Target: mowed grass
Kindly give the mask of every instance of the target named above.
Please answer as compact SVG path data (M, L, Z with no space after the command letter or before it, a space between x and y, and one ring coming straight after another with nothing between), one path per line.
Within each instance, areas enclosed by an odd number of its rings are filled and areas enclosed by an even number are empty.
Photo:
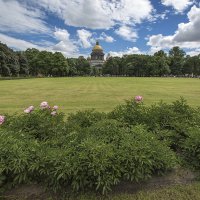
M0 81L0 113L7 113L22 112L26 107L31 105L38 106L41 101L47 101L52 105L59 105L62 111L67 114L71 112L93 108L99 111L104 111L106 112L112 110L117 105L124 102L125 99L130 99L137 95L143 95L145 104L151 104L160 101L161 99L165 102L171 102L177 99L181 96L185 98L191 106L200 106L200 79L178 78L147 78L105 77L76 77L74 78L42 78L32 79L10 80L4 80Z
M102 196L93 194L77 195L69 196L65 198L61 198L64 200L112 200L199 200L200 198L200 183L192 183L194 184L185 185L181 185L167 186L163 188L159 188L148 190L141 191L131 194L132 193L115 194L111 194L107 196ZM0 196L0 199L5 200L27 200L30 198L23 198L19 193L18 195L6 196ZM39 197L34 199L52 200L56 199L52 197L43 198L45 197L40 197L40 195L37 196ZM32 199L35 197L31 198Z
M110 195L107 197L98 197L90 195L87 195L79 196L76 198L68 198L68 200L199 200L200 198L200 183L192 183L194 184L184 185L177 185L168 187L160 188L144 191L137 192L136 194L128 194Z

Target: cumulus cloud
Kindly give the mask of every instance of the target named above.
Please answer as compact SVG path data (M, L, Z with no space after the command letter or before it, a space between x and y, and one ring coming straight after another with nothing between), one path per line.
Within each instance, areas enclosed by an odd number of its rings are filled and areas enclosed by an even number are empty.
M55 32L54 33L55 37L57 40L66 41L71 40L69 39L70 35L67 30L63 29L55 28Z
M1 0L0 3L0 31L4 32L9 31L9 32L26 33L48 33L51 31L50 30L45 23L43 19L44 19L44 14L43 16L42 12L37 9L33 8L28 8L21 4L17 1L11 0Z
M106 42L111 43L115 41L113 37L108 35L104 32L101 33L99 37L97 37L97 34L93 32L91 32L85 29L80 29L82 30L77 30L77 35L79 39L79 43L82 45L80 46L84 48L88 48L92 47L92 46L97 40L101 40Z
M3 44L4 43L10 47L11 47L18 50L26 50L28 48L36 48L40 50L44 50L44 47L42 47L38 45L34 44L30 42L28 42L24 40L19 39L5 35L0 33L0 40Z
M72 57L76 56L78 53L78 47L76 42L71 39L70 40L70 35L68 31L64 29L60 29L56 28L54 33L55 37L59 42L53 46L51 47L53 51L57 51L62 52L65 56Z
M200 47L199 49L191 50L193 51L189 51L185 52L188 53L186 54L192 56L199 55L200 53Z
M102 32L99 38L96 39L98 40L102 40L106 42L111 43L115 41L115 39L111 36L107 35L106 33Z
M138 54L144 54L144 52L140 51L139 48L135 47L131 47L133 48L127 48L126 50L117 52L111 51L108 53L112 56L117 56L122 57L123 55Z
M166 6L171 6L178 12L182 12L187 8L194 3L194 0L162 0L162 4Z
M139 23L143 20L149 18L153 9L150 0L142 0L138 1L128 0L119 0L117 1L111 0L54 0L56 1L49 0L32 0L31 2L43 8L56 14L59 18L63 19L66 24L72 26L78 27L82 27L94 29L108 29L112 27L117 24L132 24Z
M187 15L188 16L189 22L187 23L182 23L178 25L178 29L175 35L174 40L178 42L185 42L183 41L194 42L199 41L200 43L200 28L199 30L200 24L200 8L198 8L195 6L193 6Z
M81 44L82 47L85 48L90 48L92 45L92 40L93 42L92 37L92 33L90 31L83 29L79 30L77 30L77 34L79 38L79 40Z
M199 30L200 24L200 8L193 6L187 15L188 17L189 22L179 24L178 27L177 31L172 35L165 36L161 34L155 35L150 36L148 42L146 43L152 47L150 48L156 48L160 49L171 48L174 46L179 46L182 48L186 48L191 49L200 48L200 28Z
M67 30L61 29L57 29L57 27L54 33L55 37L56 38L58 42L56 43L51 43L53 42L43 40L39 42L34 43L19 39L0 33L0 41L8 46L17 50L25 50L28 48L35 48L39 50L46 50L54 52L57 51L62 53L67 57L78 57L80 54L78 50L78 47L76 42L71 39L70 40L70 35Z
M122 37L124 40L132 41L135 42L138 37L137 32L132 29L131 27L123 25L124 26L119 27L119 29L115 30L115 33Z

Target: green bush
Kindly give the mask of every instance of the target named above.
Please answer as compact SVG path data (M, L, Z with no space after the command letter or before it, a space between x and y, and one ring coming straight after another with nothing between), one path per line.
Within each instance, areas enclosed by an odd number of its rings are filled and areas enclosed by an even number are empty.
M51 115L51 110L47 109L43 110L37 110L32 112L28 114L23 114L11 116L6 118L6 122L4 126L5 127L10 130L18 132L23 132L32 136L37 139L44 140L56 134L65 127L64 124L64 115L63 113L59 113L54 116Z
M118 107L108 114L108 118L115 119L130 126L140 124L142 124L147 127L148 130L153 132L157 135L160 140L168 141L168 144L172 149L177 150L180 148L180 142L187 137L187 132L190 127L196 126L200 126L200 124L197 118L200 119L200 114L194 109L187 105L186 101L182 98L170 104L162 103L162 101L157 104L148 107L141 103L137 103L133 100L129 101L126 101L126 104L118 106Z
M17 133L3 129L4 130L0 130L0 139L1 137L0 144L0 173L3 178L4 176L4 183L6 184L10 184L8 183L15 185L22 183L26 183L31 180L33 173L29 170L29 166L35 161L37 152L38 152L38 145L37 141L34 141L21 132L17 132Z
M85 137L76 147L74 151L73 161L71 165L72 185L73 189L79 190L77 189L92 188L104 192L111 190L111 186L116 184L123 180L138 181L145 180L155 174L163 173L173 168L176 163L176 156L165 144L160 142L154 135L150 133L143 127L135 127L132 129L126 128L120 123L114 120L103 120L84 130L86 133L81 132L80 134Z
M101 120L106 118L106 114L104 113L97 112L93 110L87 110L85 111L79 111L76 113L75 114L71 113L68 118L68 123L74 124L82 128L88 127L97 122Z
M190 129L189 128L187 135L188 136L182 143L182 147L183 155L185 159L189 164L189 166L196 170L199 170L200 168L200 128L198 127L194 127Z
M145 180L150 177L154 174L161 174L173 168L176 164L176 157L174 152L164 143L159 141L155 135L149 132L142 126L137 126L132 128L130 133L122 138L121 143L119 150L119 154L121 157L121 162L124 168L125 175L128 180L135 180L133 181Z
M115 119L119 121L127 124L130 125L145 124L146 119L147 107L141 102L138 103L134 101L136 100L131 99L133 100L126 101L126 104L117 106L114 110L109 113L108 112L108 117L112 119Z
M177 165L180 155L184 157L195 169L199 169L200 165L200 124L198 120L200 118L199 109L195 109L188 106L185 101L182 99L171 104L166 104L162 102L151 106L146 106L141 102L127 101L125 105L121 105L108 114L97 112L92 110L86 111L81 111L70 115L66 122L62 113L52 116L50 109L36 110L27 114L7 116L5 121L0 127L0 185L3 186L11 184L16 185L22 183L36 182L41 183L51 188L56 191L66 188L70 188L75 191L86 190L93 190L105 193L111 190L113 186L125 180L137 182L145 180L156 174L162 174L172 169Z

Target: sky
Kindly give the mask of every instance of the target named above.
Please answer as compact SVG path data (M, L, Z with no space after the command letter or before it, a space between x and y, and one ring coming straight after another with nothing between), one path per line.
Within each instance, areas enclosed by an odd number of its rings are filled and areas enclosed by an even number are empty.
M35 48L54 52L57 51L61 52L67 57L77 57L81 55L86 57L90 55L92 48L98 40L103 48L105 55L109 53L113 56L121 56L125 54L153 54L161 49L167 52L174 46L179 46L187 52L191 56L200 54L200 0L0 0L0 41L6 44L15 50L25 50L28 48Z

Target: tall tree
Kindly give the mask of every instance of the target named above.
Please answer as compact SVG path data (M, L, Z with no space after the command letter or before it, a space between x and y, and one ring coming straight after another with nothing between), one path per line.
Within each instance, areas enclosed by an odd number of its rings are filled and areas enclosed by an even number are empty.
M25 54L25 52L16 52L16 53L18 57L20 69L19 74L24 76L28 76L29 74L29 67L28 60Z
M162 50L159 51L154 54L156 64L155 62L156 69L157 67L155 74L159 76L168 75L170 72L169 64L169 60L166 53Z
M186 54L182 49L179 48L181 47L175 46L177 47L173 47L169 52L170 63L169 67L170 65L171 74L176 75L182 75L182 71L184 63L184 58Z

